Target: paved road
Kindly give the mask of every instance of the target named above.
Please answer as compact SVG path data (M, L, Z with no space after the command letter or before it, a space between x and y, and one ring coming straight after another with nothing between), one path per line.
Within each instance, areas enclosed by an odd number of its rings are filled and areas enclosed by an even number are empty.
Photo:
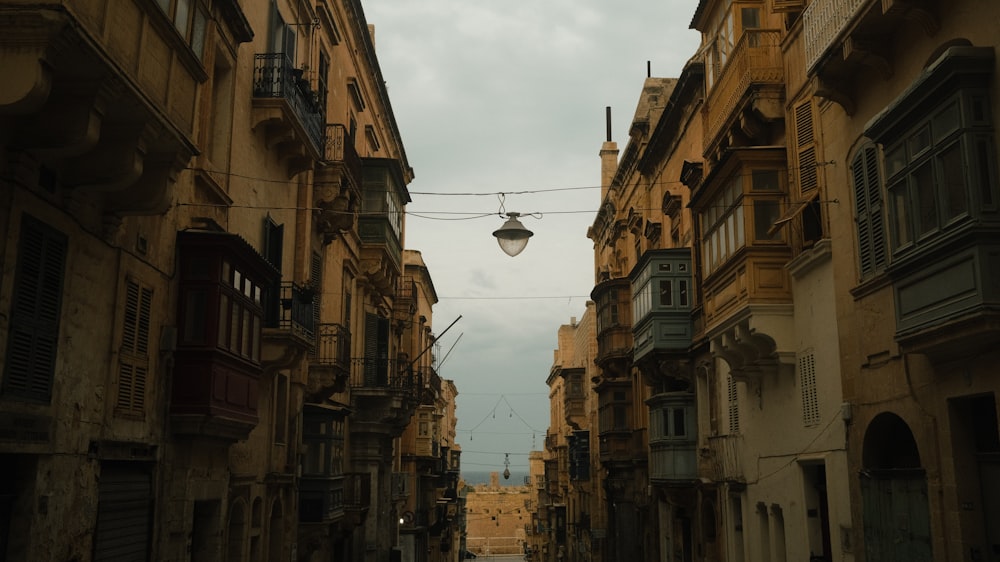
M478 562L524 562L524 558L523 555L480 555L473 561Z

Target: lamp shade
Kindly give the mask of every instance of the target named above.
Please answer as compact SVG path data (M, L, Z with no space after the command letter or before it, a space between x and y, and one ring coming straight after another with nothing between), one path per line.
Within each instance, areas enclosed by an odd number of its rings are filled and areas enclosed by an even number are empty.
M497 230L492 233L497 239L502 250L512 258L523 251L533 233L524 227L517 218L519 213L511 212L507 214L508 220Z

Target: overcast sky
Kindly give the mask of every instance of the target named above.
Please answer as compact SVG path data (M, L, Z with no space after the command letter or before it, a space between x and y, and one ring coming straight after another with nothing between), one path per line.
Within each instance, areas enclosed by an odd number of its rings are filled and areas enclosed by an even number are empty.
M433 326L439 336L460 315L461 319L441 337L441 377L454 380L459 392L457 411L463 471L503 471L507 452L511 470L526 471L528 451L542 449L549 418L546 379L552 365L558 327L583 314L593 283L593 245L586 235L600 201L600 149L606 135L605 106L612 106L612 137L622 151L650 61L653 77L676 77L698 46L698 33L688 28L698 0L364 0L367 21L374 26L379 60L415 180L409 185L413 201L407 208L406 248L422 251L440 300L434 309ZM542 215L521 220L534 234L524 253L512 259L502 252L491 233L502 225L500 192L505 210Z

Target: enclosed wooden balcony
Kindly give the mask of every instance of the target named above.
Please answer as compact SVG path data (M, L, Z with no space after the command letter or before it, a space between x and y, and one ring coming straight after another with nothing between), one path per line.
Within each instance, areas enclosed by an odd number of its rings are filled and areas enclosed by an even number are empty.
M693 329L691 313L693 282L690 248L648 250L638 262L630 275L633 305L633 337L634 341L633 360L638 364L648 357L684 357L692 342Z
M890 39L897 28L907 21L917 21L928 35L935 33L940 26L935 7L937 0L811 0L802 15L807 71L819 78L820 85L816 94L840 104L849 115L854 113L855 105L853 94L855 78L862 67L870 67L887 79L893 72L890 50Z
M398 160L381 158L368 158L363 160L363 183L361 213L358 222L358 231L362 244L361 264L366 274L366 281L376 290L385 294L393 293L396 288L395 284L402 270L402 218L405 206L411 200L405 184L405 175Z
M255 55L253 94L253 129L263 129L268 147L278 151L280 156L286 163L289 177L311 168L315 162L321 161L325 155L325 143L326 123L323 109L320 104L318 95L311 87L309 81L303 78L303 71L294 67L291 61L285 53L261 53Z
M749 145L766 143L768 137L766 128L769 122L784 118L783 96L784 73L780 43L781 32L777 30L747 29L741 36L721 71L720 77L708 93L704 112L705 154L714 154L731 145Z
M655 395L648 400L650 421L649 446L650 450L649 465L649 477L652 482L668 485L694 481L698 476L697 443L697 432L694 394L689 392L669 392Z
M245 439L258 422L259 382L263 372L261 337L263 287L277 285L278 272L241 238L229 233L197 231L178 232L177 245L180 256L177 349L175 353L170 407L171 425L174 434L232 440Z
M630 282L628 278L618 278L603 282L593 289L591 296L597 307L597 336L598 350L594 361L605 372L605 376L622 376L631 360L633 347Z

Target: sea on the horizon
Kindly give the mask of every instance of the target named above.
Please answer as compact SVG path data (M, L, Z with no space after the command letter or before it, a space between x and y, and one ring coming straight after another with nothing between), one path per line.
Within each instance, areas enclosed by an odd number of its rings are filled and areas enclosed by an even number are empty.
M461 477L467 485L490 484L490 474L493 472L498 472L500 486L524 486L529 475L527 471L511 471L509 479L504 479L501 471L468 471L462 470Z

